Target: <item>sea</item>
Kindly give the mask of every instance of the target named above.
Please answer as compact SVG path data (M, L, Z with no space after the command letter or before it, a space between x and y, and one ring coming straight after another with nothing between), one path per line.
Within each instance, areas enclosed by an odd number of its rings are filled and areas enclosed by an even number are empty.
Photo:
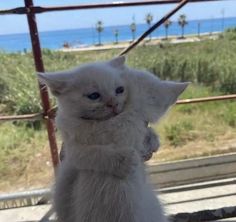
M68 43L72 47L76 48L87 47L98 44L98 34L94 26L89 28L83 28L62 30L52 31L45 31L39 32L41 47L46 49L57 50L62 48L64 43ZM187 22L189 23L185 26L184 31L185 35L196 34L200 33L203 34L218 32L221 32L227 29L236 27L236 17L231 17L229 18L216 18L212 19L192 20ZM14 34L0 35L0 51L9 52L23 52L31 50L31 45L29 33L21 33L19 34ZM114 33L116 29L119 32L118 39L119 42L132 40L132 33L129 25L121 25L117 26L113 26L105 27L101 34L101 44L112 43L116 41ZM177 22L173 22L170 26L168 30L169 36L181 36L181 29ZM148 29L148 24L136 24L135 38L139 37L140 35ZM151 34L151 37L156 38L161 38L165 36L165 29L163 25Z

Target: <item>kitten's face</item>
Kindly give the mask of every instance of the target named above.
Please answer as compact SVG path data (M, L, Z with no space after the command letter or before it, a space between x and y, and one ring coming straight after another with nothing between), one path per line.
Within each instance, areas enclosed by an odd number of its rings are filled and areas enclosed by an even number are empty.
M127 100L128 92L127 88L122 80L119 76L119 73L114 73L114 70L102 67L101 66L99 70L98 67L85 67L81 70L83 74L78 78L76 78L71 87L72 91L71 89L67 94L62 100L66 106L74 110L74 114L76 114L80 118L91 120L106 120L119 114L124 110L125 104Z
M56 79L56 74L46 74L49 76L55 76L54 83L57 79L57 86L48 84L54 94L58 98L59 107L64 114L76 118L80 118L88 120L106 120L116 116L121 113L124 109L127 100L128 94L128 90L126 86L124 81L120 78L120 74L118 70L108 65L99 63L95 64L89 64L73 70L69 73L64 73Z

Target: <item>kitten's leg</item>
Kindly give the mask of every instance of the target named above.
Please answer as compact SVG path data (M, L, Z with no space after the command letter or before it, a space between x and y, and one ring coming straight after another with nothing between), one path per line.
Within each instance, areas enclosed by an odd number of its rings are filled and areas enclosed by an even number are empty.
M115 147L111 145L101 146L91 145L93 146L85 146L81 149L73 149L73 152L66 154L69 161L73 164L76 169L83 170L89 170L101 173L108 174L115 176L119 178L124 178L129 175L133 168L139 163L140 159L138 155L135 150L132 150L127 148L120 149L122 148L116 149L112 147Z
M78 178L78 174L77 170L72 168L69 166L64 162L62 162L59 167L56 178L56 184L54 188L54 191L53 206L56 212L57 212L58 222L72 222L74 217L72 209L73 205L72 197L73 197L72 193L74 186L75 182Z
M157 134L156 134L152 128L148 127L147 130L147 131L143 144L143 149L141 151L141 155L145 162L146 161L147 161L152 157L153 153L153 152L157 152L158 149L160 145L159 138Z

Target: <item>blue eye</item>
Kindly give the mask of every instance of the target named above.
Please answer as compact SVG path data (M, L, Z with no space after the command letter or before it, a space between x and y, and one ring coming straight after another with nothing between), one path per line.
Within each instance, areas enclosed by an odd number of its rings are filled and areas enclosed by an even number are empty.
M90 99L93 100L98 100L96 99L100 98L101 95L97 92L94 92L86 96Z
M122 94L124 92L124 88L125 87L121 86L117 88L116 89L116 94Z

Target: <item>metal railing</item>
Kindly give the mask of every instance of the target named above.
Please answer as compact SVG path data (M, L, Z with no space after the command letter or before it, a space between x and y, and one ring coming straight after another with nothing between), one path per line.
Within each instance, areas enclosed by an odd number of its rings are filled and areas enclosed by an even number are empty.
M140 37L119 54L126 54L138 44L148 35L167 20L170 17L186 4L189 2L223 1L221 0L170 0L142 1L120 2L97 4L89 4L66 6L44 7L38 6L34 6L33 0L24 0L25 6L12 9L0 10L0 15L17 14L22 15L26 15L27 17L31 40L35 69L38 72L44 72L44 66L39 38L36 18L36 14L56 11L77 10L83 10L107 8L127 7L131 6L154 5L180 3L175 8L162 18ZM59 162L58 151L55 134L54 119L56 109L51 107L49 100L49 97L47 89L43 84L39 83L40 96L41 96L43 111L40 113L12 116L0 116L0 121L27 120L32 120L44 119L46 124L51 154L54 169L55 171ZM21 195L18 201L15 201L15 194L12 198L2 196L0 200L3 204L0 208L8 208L10 205L15 204L14 206L24 206L30 204L37 204L41 200L42 194L45 194L44 191L36 193L25 193ZM218 96L192 99L179 100L176 104L186 104L199 103L213 101L236 99L236 93L231 95ZM48 215L50 215L54 211L49 211ZM185 216L187 217L194 216L193 214ZM45 193L49 193L48 189ZM235 216L235 212L231 215ZM180 217L184 217L181 214Z
M39 190L34 190L21 192L8 194L2 195L0 197L0 210L12 208L23 207L27 206L31 206L40 205L42 201L43 198L51 195L51 190L49 189L41 189Z

